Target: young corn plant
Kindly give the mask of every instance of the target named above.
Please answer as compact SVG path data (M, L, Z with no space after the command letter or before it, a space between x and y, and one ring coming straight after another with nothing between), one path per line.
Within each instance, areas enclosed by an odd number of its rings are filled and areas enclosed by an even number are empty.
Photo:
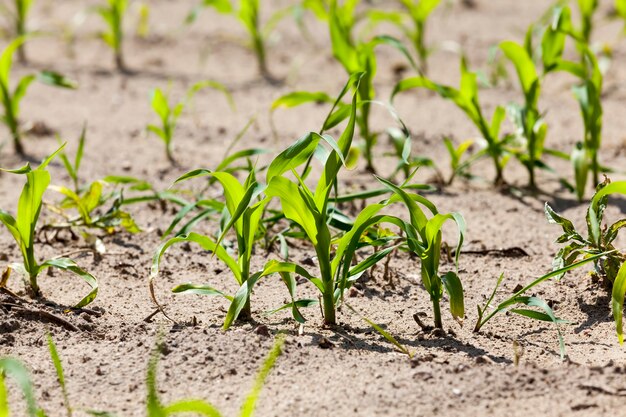
M455 260L455 264L458 272L458 258L464 238L466 228L464 218L458 213L440 214L432 203L417 194L409 194L401 187L397 186L386 180L378 178L381 183L395 194L390 201L399 200L404 204L410 213L410 222L404 223L402 229L406 237L406 249L419 256L422 282L429 295L433 306L434 324L436 328L443 329L440 304L445 291L448 295L450 302L450 311L453 317L462 322L465 314L463 288L457 271L449 271L441 276L439 272L442 243L442 231L444 224L448 221L454 222L458 229L458 239ZM419 206L418 202L428 208L432 217L428 218L424 212Z
M352 265L356 250L363 245L364 234L383 223L389 223L398 227L404 232L408 249L418 254L422 260L422 277L433 301L436 325L441 328L440 303L444 286L451 296L453 315L463 318L462 287L456 273L449 273L442 277L438 273L441 244L441 227L447 219L454 219L464 231L463 219L456 215L439 215L432 203L417 194L411 194L383 179L379 179L388 191L394 193L394 197L380 203L367 206L350 225L347 232L335 242L330 228L333 210L331 192L337 185L337 176L349 157L349 152L356 125L357 111L358 82L363 80L355 74L348 85L355 88L347 126L338 141L334 141L330 136L311 133L303 137L276 157L269 166L266 178L267 184L266 195L280 200L285 217L301 227L316 252L320 277L314 277L301 266L287 262L276 263L275 271L280 273L294 299L293 279L289 275L294 272L306 278L316 286L321 294L324 321L326 325L336 325L336 310L345 292L362 273L384 258L403 242L399 236L390 236L381 242L393 245L379 250L380 243L373 245L375 252L359 263ZM323 162L323 172L314 190L309 188L294 169L310 160L313 154ZM406 222L394 216L379 214L386 206L398 202L404 203L411 215L411 223ZM429 222L415 201L427 206L434 216ZM299 300L282 307L310 305L312 300ZM292 171L297 181L292 181L284 175ZM321 143L329 144L331 151L322 151ZM336 102L346 93L345 89Z
M568 267L580 259L588 259L591 255L594 259L594 275L603 280L607 288L612 292L612 308L617 334L620 344L623 344L623 331L622 322L624 299L626 291L626 269L625 265L626 255L615 248L614 243L620 230L626 226L626 219L620 219L610 225L603 224L604 212L608 204L608 196L615 194L626 195L626 181L610 182L606 179L598 188L589 205L586 218L587 228L587 237L576 230L572 222L556 213L546 204L546 214L550 222L561 226L564 233L557 239L557 243L566 244L557 254L554 261L554 267Z
M195 7L187 17L186 23L189 24L195 21L200 10L205 7L212 7L220 13L235 16L247 31L249 36L249 45L255 54L259 73L265 79L273 83L279 82L272 75L267 64L267 40L278 23L292 11L291 7L279 10L272 15L264 26L260 20L260 0L238 0L238 4L235 8L230 0L203 0L200 4Z
M564 341L559 326L561 324L568 323L567 321L557 318L552 309L544 300L538 297L525 295L528 291L547 280L560 277L567 272L591 262L595 262L602 258L606 253L591 255L577 262L573 262L567 265L552 271L536 279L497 305L492 304L497 292L505 277L503 273L500 275L492 292L485 303L483 307L477 306L478 314L478 318L473 332L479 332L486 323L498 314L509 312L533 319L541 321L554 323L558 334L561 357L565 358L565 348ZM535 309L527 308L528 307L534 307Z
M623 194L626 189L626 182L620 181L611 183L607 180L598 186L597 191L591 200L586 214L587 236L576 230L572 222L558 214L546 203L545 212L549 222L561 226L563 233L556 241L560 244L564 244L555 257L553 263L555 269L562 268L590 255L609 253L600 259L594 262L594 273L597 278L604 280L609 289L613 286L619 269L626 257L614 247L613 243L617 237L620 229L626 226L626 219L619 220L610 225L603 225L603 215L608 203L608 195L618 193Z
M532 52L512 41L506 41L499 44L504 54L515 66L524 97L524 102L523 106L515 105L510 105L508 109L517 128L519 137L525 142L525 149L514 154L528 170L528 187L536 190L535 168L544 166L541 160L547 131L547 126L538 107L538 100L540 95L541 81L532 58Z
M124 29L123 26L124 17L128 7L128 0L105 0L107 1L95 9L107 26L107 30L102 32L101 36L103 40L112 50L114 54L114 60L116 69L122 73L127 73L128 69L125 63L123 52Z
M34 296L40 296L41 292L38 283L38 277L41 272L49 268L56 268L70 272L81 278L91 287L91 291L81 300L77 303L76 307L84 307L95 299L98 291L98 284L96 278L82 269L72 260L64 257L51 259L39 263L35 255L35 232L42 204L42 198L51 180L50 173L45 168L62 148L60 148L44 160L36 169L32 169L29 164L15 170L3 170L7 172L26 176L26 181L19 198L16 218L4 210L0 210L0 221L9 230L21 252L24 262L11 264L11 268L21 272L27 279L26 283L32 292Z
M160 126L152 124L147 126L147 131L156 135L164 142L167 160L173 165L177 164L173 155L172 142L179 117L186 106L198 92L206 88L212 88L221 92L225 95L231 107L234 108L234 103L231 96L226 87L219 83L214 81L202 81L193 85L187 91L184 98L174 105L170 105L168 95L158 88L154 89L151 95L151 107L160 119Z
M29 87L33 81L38 80L43 83L54 86L68 88L75 88L76 84L69 80L59 74L49 71L43 71L37 74L33 74L27 75L21 78L13 90L11 90L11 71L14 52L27 40L23 36L12 41L2 52L0 56L0 97L2 104L3 113L0 117L0 121L8 128L13 142L15 152L20 155L24 155L24 149L22 141L22 133L20 130L20 104Z
M358 94L360 104L357 121L363 145L363 150L366 161L366 169L371 172L375 171L373 159L373 149L377 139L377 135L371 131L370 122L371 101L375 98L375 91L373 83L377 68L376 57L374 53L375 42L361 42L354 39L353 31L355 20L354 14L357 1L347 1L342 6L338 5L336 0L330 0L328 19L333 55L341 64L349 75L360 73L364 74L359 84Z
M420 73L424 75L428 73L428 58L431 52L431 48L426 45L425 39L427 20L431 14L441 2L441 0L397 0L398 3L402 5L404 11L390 11L372 10L369 14L368 19L376 24L384 21L389 22L398 27L405 37L409 39L414 49L418 59ZM405 23L408 17L410 24Z
M48 225L47 228L60 229L71 229L75 228L86 229L99 229L111 234L119 227L131 233L136 233L141 231L130 214L121 209L124 199L122 191L117 190L110 192L105 191L111 184L105 180L97 180L81 187L79 179L79 171L82 160L86 135L86 125L82 131L74 161L70 162L69 158L64 149L59 153L59 157L62 161L65 168L73 183L73 189L63 186L53 185L49 188L61 194L66 198L57 205L48 206L54 211L64 217L65 221L59 224ZM96 240L95 236L85 231L83 234L87 240ZM75 210L77 215L67 215L68 210ZM111 201L111 205L108 209L104 207Z
M492 160L495 172L494 185L500 185L504 183L503 171L511 155L509 146L513 138L511 134L500 137L501 125L505 117L505 109L500 106L496 107L491 122L485 117L479 100L477 78L476 73L469 71L464 58L461 58L461 80L459 89L436 83L424 76L408 78L399 82L394 88L391 99L401 92L417 88L424 88L434 91L442 97L451 101L464 112L480 133L485 145L483 149L471 156L466 162L467 167L480 158L487 157Z
M246 284L251 278L251 259L255 243L257 239L265 206L269 200L260 197L266 187L257 183L253 168L245 181L242 185L233 175L226 172L215 172L204 169L199 169L188 173L179 178L175 183L198 177L209 176L218 181L223 188L226 205L220 223L222 228L217 238L202 235L194 232L169 238L157 250L154 255L150 279L150 288L154 301L158 304L155 295L153 282L159 272L161 259L168 248L177 243L186 242L196 243L204 249L210 251L222 261L229 268L237 282L240 286ZM241 304L239 298L235 304L235 298L209 285L183 284L172 289L176 293L187 293L222 296L231 302L231 306L224 323L225 330L237 319L249 320L251 318L250 293ZM237 256L233 257L221 244L230 228L235 231L237 242Z
M463 141L456 147L450 138L444 137L443 141L450 158L450 168L451 174L445 182L445 185L451 185L455 178L458 176L465 178L471 178L471 174L467 170L468 166L467 161L463 159L464 155L468 152L474 143L474 139L468 139Z
M599 183L599 175L602 169L599 160L598 154L601 148L602 130L602 119L603 109L601 100L603 77L598 65L597 57L589 48L581 46L583 50L583 57L584 63L580 65L585 72L580 84L572 89L579 104L584 124L584 133L583 140L572 153L571 159L574 166L577 194L580 201L583 197L588 177L590 172L594 187Z

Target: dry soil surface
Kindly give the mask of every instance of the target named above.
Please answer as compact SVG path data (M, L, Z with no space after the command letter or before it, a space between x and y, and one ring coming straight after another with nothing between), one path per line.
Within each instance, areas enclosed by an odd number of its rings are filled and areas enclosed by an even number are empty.
M165 345L159 364L159 386L163 401L192 397L208 399L227 415L236 415L260 365L278 333L286 333L285 347L261 394L257 416L303 416L530 415L569 416L606 415L622 409L626 388L624 352L617 342L607 291L582 269L538 287L534 293L551 302L558 316L571 322L561 326L568 356L562 361L555 327L512 315L496 316L479 334L473 332L477 305L481 305L502 272L506 277L497 299L550 270L560 229L547 223L542 209L545 202L583 226L585 210L551 173L540 174L540 195L525 192L525 171L513 161L504 175L513 188L493 189L490 166L486 161L472 170L485 180L461 181L427 194L443 212L460 211L467 221L467 236L459 262L468 315L461 326L443 307L445 332L426 332L414 322L415 313L428 325L432 320L431 304L420 282L418 261L400 253L391 260L389 278L380 267L357 283L348 303L397 337L415 355L409 360L348 309L341 309L338 329L323 328L317 307L304 311L308 322L300 329L285 310L270 316L263 313L284 303L288 294L277 277L262 280L253 294L254 323L238 324L226 333L220 328L227 306L226 300L201 296L172 295L169 289L182 282L208 283L232 293L237 287L225 267L197 247L175 246L166 254L155 292L176 324L154 312L147 285L152 255L174 214L176 207L144 204L129 207L143 232L102 235L108 253L98 258L89 252L75 254L78 263L99 278L100 293L88 312L66 311L87 291L81 281L58 272L40 277L45 299L26 304L8 295L0 295L0 356L11 355L24 361L32 372L40 405L52 416L64 416L62 398L46 343L46 332L53 334L65 367L69 397L79 416L83 409L107 410L119 416L145 416L145 375L149 354L162 331ZM72 92L35 84L23 102L23 121L40 123L59 133L73 154L83 122L89 123L81 177L88 182L113 174L147 179L158 189L168 188L176 177L193 168L216 168L230 143L251 117L255 120L235 149L261 146L277 152L302 135L319 129L328 108L312 105L273 112L274 135L269 110L273 99L296 89L337 93L347 79L343 70L331 55L327 30L310 16L305 20L312 39L305 39L292 19L281 22L269 43L269 69L283 84L271 84L257 76L254 56L240 44L246 34L235 20L206 10L190 29L181 24L195 1L151 0L151 31L147 40L129 36L125 51L132 75L119 75L113 68L110 52L94 34L103 27L97 17L87 11L92 2L39 0L34 7L32 26L55 35L34 38L28 45L29 65L14 68L21 75L47 67L77 79L80 88ZM429 42L436 46L429 69L437 81L457 84L460 46L474 68L487 69L488 49L503 39L522 40L526 27L546 12L546 1L478 1L474 9L453 1L436 12L428 29ZM459 141L478 134L454 105L426 92L410 92L396 99L396 109L414 135L413 153L435 159L447 175L447 156L441 139L445 134ZM621 24L607 20L608 2L602 2L594 40L614 44L614 57L605 79L603 163L621 170L624 162L626 77L626 41L619 36ZM191 84L206 79L221 81L233 92L236 112L218 92L203 90L181 117L174 144L179 167L170 167L158 138L145 134L145 125L157 122L148 102L152 87L169 88L173 97L180 97ZM546 80L541 103L549 124L548 146L568 152L582 134L582 123L571 90L573 78L552 75ZM388 98L403 59L396 51L380 46L376 84L381 101ZM489 113L496 105L522 100L511 68L511 81L480 92ZM57 239L37 244L39 258L77 251L87 243L62 232ZM13 213L24 177L4 173L0 175L0 207ZM341 174L340 187L345 191L376 187L376 180L361 168ZM33 160L38 160L58 146L54 134L27 137L25 146ZM5 230L0 235L0 268L20 258L19 250ZM376 148L378 168L388 175L396 165L384 134ZM290 258L304 263L313 256L313 249L302 241L290 240ZM7 142L0 155L0 167L18 167L25 161L13 155ZM24 308L51 312L75 326L73 331L57 321L10 306L17 303ZM395 123L382 108L374 109L374 123L380 131ZM54 184L71 185L58 160L50 166ZM253 259L255 269L277 255L259 248ZM614 199L607 216L615 220L626 207L621 199ZM571 177L569 163L548 160L562 175ZM8 287L29 300L19 279L13 277ZM203 233L215 232L216 223L205 221L196 228ZM271 11L290 5L288 1L262 2ZM424 168L417 180L433 181L434 173ZM42 225L59 219L44 208ZM316 295L310 285L300 285L300 294ZM137 11L131 7L128 29L131 34ZM218 187L207 189L206 196L219 197ZM59 201L59 196L49 190L45 201ZM444 237L453 245L454 227ZM190 183L197 192L204 185L199 181ZM60 35L75 32L73 41ZM455 267L443 262L442 271Z

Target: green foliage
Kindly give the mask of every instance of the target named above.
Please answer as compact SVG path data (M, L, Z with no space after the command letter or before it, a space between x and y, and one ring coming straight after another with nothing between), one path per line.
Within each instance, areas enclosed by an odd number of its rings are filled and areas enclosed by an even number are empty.
M459 89L436 83L424 76L408 78L399 82L394 88L392 95L392 100L398 93L417 88L424 88L434 91L442 97L453 102L459 109L463 111L479 131L486 144L484 148L473 156L472 162L483 157L488 157L492 159L495 172L494 184L500 184L504 182L503 171L511 155L509 151L508 146L513 138L509 135L500 136L500 128L505 116L505 109L500 106L496 107L490 123L484 116L479 100L477 78L476 73L468 71L464 57L461 61L461 79Z
M218 181L223 188L226 206L222 214L221 224L222 229L217 239L192 232L184 235L179 235L165 241L155 252L150 279L150 287L154 298L153 281L158 274L161 257L170 246L182 242L192 242L211 252L227 265L240 286L248 283L251 279L250 264L254 246L257 239L264 209L268 199L259 197L266 187L256 182L254 168L242 185L233 175L226 172L214 172L204 169L199 169L188 173L179 178L176 182L204 176L210 176ZM172 289L176 293L190 293L222 296L231 301L231 306L224 323L224 329L228 328L242 313L242 318L247 319L251 318L250 301L250 296L248 292L242 304L241 297L232 297L208 285L183 284ZM237 258L232 257L221 244L226 234L232 227L237 237Z
M554 262L554 269L571 265L579 259L595 255L594 266L594 273L605 281L608 288L612 288L612 308L620 343L623 343L622 316L624 297L626 290L626 268L623 267L626 256L615 248L613 244L619 232L626 224L626 219L619 219L609 226L603 223L603 216L608 203L608 197L612 194L621 194L626 195L626 181L620 181L611 183L607 180L598 186L596 194L592 198L588 208L586 217L587 229L587 238L576 230L572 222L556 213L546 204L546 214L550 222L561 226L564 233L556 241L561 244L567 244L557 252Z
M276 11L263 26L260 20L260 0L239 0L237 7L234 7L230 0L203 0L199 5L195 6L186 18L186 23L190 24L194 22L202 8L212 7L220 13L225 14L232 15L238 19L248 33L250 46L256 55L258 68L260 75L270 81L276 81L272 76L267 65L266 48L267 40L277 24L292 11L292 6Z
M417 194L409 194L401 188L382 178L377 178L381 183L392 191L395 195L388 201L393 202L394 198L402 202L410 212L410 223L402 222L402 230L406 237L406 246L409 251L417 255L420 260L422 282L432 301L433 307L435 327L442 328L442 323L440 309L440 302L445 291L448 295L450 302L450 312L454 318L462 321L464 317L464 303L463 288L457 272L449 271L443 275L439 275L440 258L442 246L442 231L444 224L448 221L452 221L457 225L459 234L457 244L455 264L458 271L458 258L464 238L466 226L463 217L458 213L440 214L432 203ZM429 219L417 203L418 202L425 206L433 216Z
M441 2L441 0L397 0L398 3L402 5L404 11L385 11L374 9L368 13L368 18L373 24L377 24L381 22L388 22L397 26L410 41L417 55L419 64L419 72L425 75L428 71L428 65L427 60L432 50L427 47L425 40L426 25L428 18ZM408 17L410 24L405 23Z
M34 295L39 295L40 291L37 279L40 272L48 268L55 268L65 270L76 274L92 288L89 294L79 301L76 307L83 307L95 299L98 289L97 280L90 274L79 267L73 260L66 258L54 258L40 263L36 260L34 247L35 241L35 231L42 204L42 198L50 182L50 173L45 169L57 153L61 151L62 147L44 160L36 169L32 169L29 164L15 170L4 170L7 172L26 176L26 181L19 199L16 218L4 210L0 210L0 220L9 231L20 249L24 262L20 264L12 264L12 267L28 277L28 284Z
M118 71L123 72L127 72L128 70L125 64L123 53L123 43L124 35L123 20L128 7L128 0L106 0L106 3L96 7L96 11L101 17L107 26L107 30L101 34L102 38L107 45L113 50L114 54L115 64Z
M32 74L22 77L12 91L10 78L13 56L16 50L28 39L24 37L19 37L7 45L0 56L0 100L2 103L3 112L0 117L0 121L7 126L13 140L14 148L16 153L23 155L24 151L21 137L19 117L20 115L20 103L32 82L37 79L43 83L55 86L67 88L75 88L76 84L59 74L48 71L43 71L38 74Z
M159 356L161 351L159 343L150 358L146 380L147 390L147 417L167 417L173 415L193 413L208 417L221 417L222 415L214 406L203 400L194 399L177 401L164 406L161 402L157 385L157 368ZM241 408L240 417L253 417L258 398L268 376L276 361L281 354L284 341L283 336L278 336L275 341L263 364L259 370L252 388Z
M141 231L129 213L121 209L124 199L122 191L105 192L106 187L110 185L106 180L98 180L84 186L80 186L79 171L82 160L86 135L86 126L84 126L80 137L77 151L72 163L63 148L59 154L64 166L74 185L73 189L62 186L50 186L51 189L61 194L66 198L58 205L51 206L52 210L65 217L65 223L49 225L53 228L75 228L100 229L112 234L118 226L133 234ZM77 211L77 216L66 214L69 209ZM111 201L111 206L107 210L105 206Z
M173 164L176 165L172 150L172 140L178 119L185 107L192 99L196 93L206 88L212 88L223 93L226 97L233 109L234 103L231 96L226 87L220 83L213 81L201 81L191 86L186 93L185 97L174 105L170 105L167 94L158 88L154 89L151 95L151 107L160 119L160 126L152 124L147 126L147 130L153 133L163 140L165 146L167 159Z
M474 330L476 333L492 318L499 313L506 312L510 312L534 319L547 322L551 322L555 324L559 338L561 357L563 358L565 354L565 350L564 341L558 325L567 322L556 317L553 311L545 301L537 297L524 295L530 290L548 279L561 277L567 272L593 261L596 262L609 253L606 252L598 254L591 254L583 259L554 270L536 279L494 307L492 303L495 297L497 291L504 279L504 274L500 275L492 292L483 307L477 306L478 312L478 318ZM510 308L517 305L521 305L529 307L537 307L544 311L540 312L523 308Z
M0 416L6 417L10 415L8 399L8 394L5 382L6 376L13 378L19 387L26 402L26 410L28 417L45 417L44 411L37 406L33 389L33 385L29 374L27 370L21 362L15 359L9 358L0 358Z
M578 199L582 202L590 173L591 174L594 188L599 182L599 175L602 170L598 157L601 144L603 110L601 101L603 78L597 55L593 51L589 42L593 14L597 7L597 0L579 0L579 5L582 21L580 29L573 25L570 7L555 7L550 27L545 30L541 46L541 55L545 72L552 71L563 71L568 72L581 80L573 89L573 93L579 104L584 125L584 131L583 140L576 144L569 157L574 169L575 185L569 188L575 189ZM580 56L580 62L567 61L561 57L567 37L572 39Z
M57 376L58 381L62 391L63 400L67 413L68 417L72 417L73 412L69 400L69 398L65 382L65 377L63 368L62 363L60 358L55 344L51 336L48 332L48 346L51 357Z
M625 24L623 31L626 35L626 0L615 0L615 9L617 14L620 18L624 20Z
M536 69L532 57L532 52L512 41L506 41L499 44L504 54L515 66L524 97L524 102L523 106L515 105L509 106L509 111L518 130L518 135L525 143L524 149L514 154L526 168L529 175L529 188L536 188L535 173L535 168L544 166L541 160L543 152L545 138L547 133L547 126L538 107L541 85L541 79Z
M472 176L467 172L467 168L471 162L469 158L463 161L463 157L467 151L468 152L474 143L474 140L470 139L465 140L455 147L451 139L446 137L443 140L450 157L450 162L451 174L446 183L447 185L451 185L456 176L461 176L467 178Z
M599 185L596 193L592 199L588 208L586 217L587 231L587 237L583 237L582 233L578 232L571 221L554 212L548 204L545 205L545 211L549 222L561 226L563 233L556 241L560 244L565 244L556 255L553 263L555 270L569 265L581 258L589 255L610 252L610 254L595 262L594 261L595 271L598 277L605 279L609 287L613 285L619 269L625 258L623 254L617 251L613 244L620 229L626 226L626 219L620 219L609 226L603 224L603 215L608 203L608 196L615 193L626 194L626 182L620 181L613 183L606 181Z

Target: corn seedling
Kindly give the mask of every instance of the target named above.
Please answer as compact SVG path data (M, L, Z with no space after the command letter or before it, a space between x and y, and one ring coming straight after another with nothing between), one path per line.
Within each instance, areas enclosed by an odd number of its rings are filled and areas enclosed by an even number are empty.
M178 119L185 107L198 92L206 88L212 88L221 92L225 95L232 108L234 108L234 104L231 96L227 89L220 83L213 81L202 81L195 84L186 92L185 97L174 105L170 105L168 95L158 88L154 89L151 95L151 107L158 116L160 120L160 126L152 124L147 126L147 130L153 133L164 141L167 159L174 165L176 164L173 154L172 147L172 142Z
M120 72L124 73L128 72L125 62L123 52L123 46L124 32L123 23L125 14L128 7L128 0L106 0L106 3L96 7L96 11L107 26L107 30L101 33L102 40L113 50L116 69Z
M270 35L280 21L292 11L292 7L281 9L275 12L263 26L260 20L260 0L238 0L238 4L235 8L230 0L204 0L199 5L195 7L187 17L186 23L189 24L195 21L200 10L205 7L212 7L220 13L235 16L247 31L249 36L249 45L255 54L259 73L265 79L273 83L277 81L270 73L267 63L267 41Z
M15 152L24 156L24 151L20 129L20 103L32 82L37 79L45 84L67 88L76 88L75 83L56 73L48 71L43 71L37 74L26 75L19 80L15 88L11 91L10 79L13 56L15 52L26 40L23 36L14 40L5 48L0 56L0 98L2 102L3 113L0 118L0 121L6 125L12 138Z
M556 61L556 70L567 71L580 79L580 84L573 88L573 93L579 104L584 125L584 133L583 140L577 143L571 154L570 159L574 169L575 188L579 201L583 198L589 175L591 173L594 188L600 182L599 175L603 169L599 163L598 154L601 145L602 131L602 117L603 111L601 99L603 81L603 77L596 54L589 47L587 38L576 30L572 26L570 8L564 8L557 11L555 18L555 30L567 35L576 40L576 46L580 53L581 59L580 63L561 60ZM556 43L562 48L562 40Z
M80 137L77 151L72 163L64 150L59 151L59 157L62 161L65 168L73 183L73 189L62 186L50 186L51 189L61 194L66 198L58 205L50 206L51 209L65 218L65 223L49 225L47 227L56 229L65 228L73 228L100 229L112 234L118 226L133 234L140 230L129 213L120 209L124 201L122 191L105 192L106 187L110 185L106 180L98 180L84 186L80 186L79 171L82 160L86 135L86 126L84 126ZM76 216L68 215L67 210L74 210L78 212ZM112 202L111 207L105 210L105 204ZM90 238L89 234L85 232L85 237Z
M223 212L221 222L222 229L217 239L191 232L185 235L179 235L165 241L155 252L150 279L151 292L156 303L154 295L153 280L158 274L161 257L170 246L182 242L190 242L198 244L204 249L210 251L222 261L231 271L240 286L248 282L250 278L250 263L254 245L258 235L264 208L267 203L267 199L259 198L265 187L257 183L252 169L243 185L232 175L226 172L213 172L209 170L199 169L188 173L179 178L176 183L193 178L205 176L210 176L218 181L223 188L226 202L226 206ZM208 285L183 284L174 288L172 292L223 296L234 304L234 298ZM224 323L224 328L228 328L236 318L251 319L250 299L249 294L244 301L243 305L235 304L229 312ZM225 235L231 228L235 231L237 239L237 258L232 257L225 248L221 245Z
M329 226L329 196L336 183L336 178L350 150L356 122L357 94L352 97L348 124L337 143L330 136L311 133L306 135L278 155L269 166L266 177L267 184L266 195L272 198L276 197L280 199L282 209L285 217L299 225L304 231L307 237L314 247L317 257L321 278L313 277L300 266L292 263L280 263L278 271L289 288L292 298L295 292L295 280L290 276L293 271L310 280L322 292L324 322L329 325L336 324L335 314L337 297L342 295L342 288L335 274L343 257L337 253L331 266L332 241ZM313 193L296 173L299 183L295 183L282 175L287 172L295 172L295 168L308 162L318 147L321 142L327 143L333 149L324 156L324 171ZM351 79L338 98L337 103L350 87L358 88L361 74L356 74ZM298 303L292 301L294 316L301 319L295 309Z
M55 268L67 271L77 275L91 287L90 293L77 303L76 307L82 307L93 301L97 295L98 287L97 280L90 274L82 269L72 260L68 258L55 258L39 263L35 256L35 232L42 204L42 198L50 182L50 174L45 168L62 148L59 148L56 152L45 159L36 169L32 169L29 164L15 170L4 170L7 172L26 176L26 181L18 202L17 214L16 218L6 211L0 210L0 220L9 231L20 249L23 259L23 263L10 264L12 268L22 273L27 279L27 285L36 297L41 294L37 279L40 273L47 268Z
M474 143L474 140L468 139L462 142L456 147L450 138L444 137L443 141L450 157L450 167L451 173L449 177L445 182L446 185L451 185L455 178L459 176L466 178L471 178L471 174L467 171L468 165L467 161L463 159L464 155L468 152Z
M290 291L292 302L278 309L291 308L293 317L299 321L305 320L296 308L316 304L316 300L307 299L295 300L296 281L291 275L295 273L311 281L321 293L324 322L328 325L336 325L336 309L344 294L358 277L394 250L398 245L392 245L401 238L394 235L375 239L368 244L376 249L374 253L354 266L352 264L357 248L362 247L363 233L370 232L382 223L390 223L402 228L407 223L396 217L377 214L396 199L366 207L354 221L346 221L331 203L348 200L344 198L331 198L331 191L336 188L338 174L343 166L349 165L351 145L356 125L358 101L358 84L362 79L363 74L357 73L351 76L349 82L337 98L329 115L324 123L324 127L345 118L344 109L349 111L347 125L338 141L326 134L308 133L278 155L271 163L266 173L267 188L265 192L268 197L279 199L285 218L298 225L306 238L312 245L316 253L320 277L313 276L301 266L290 262L269 261L260 277L277 271ZM310 161L313 156L321 161L324 167L315 189L310 189L295 169L304 164L303 174L308 174ZM344 107L339 103L351 87L355 89L350 107ZM333 225L348 231L338 240L333 239L331 229ZM375 190L370 196L376 196L393 190ZM284 175L290 172L296 177L296 183ZM376 246L391 245L379 251ZM326 144L331 150L326 149L322 144ZM242 291L251 291L242 286Z
M597 191L591 200L587 212L586 220L587 226L587 235L585 239L574 227L572 222L557 214L546 204L546 214L550 222L561 226L564 234L558 238L557 243L568 244L559 250L554 261L555 268L562 266L569 266L580 258L585 259L594 254L594 274L605 281L606 285L612 292L612 308L618 337L621 345L623 341L623 334L622 321L624 298L626 291L626 267L624 267L626 256L615 248L613 244L619 232L626 224L626 219L621 219L608 226L603 223L603 216L608 203L608 197L613 194L621 194L626 195L626 182L622 181L611 183L607 180L598 186Z
M397 0L405 10L401 11L390 11L372 10L367 17L375 24L385 21L393 24L398 27L401 31L410 41L417 55L419 64L419 69L422 74L427 74L428 70L428 65L427 60L432 50L426 46L425 39L426 26L428 18L441 2L441 0ZM410 25L406 23L407 16L410 22Z
M557 330L559 341L561 357L565 357L565 347L563 338L558 324L567 323L567 322L556 317L551 307L543 300L535 296L526 296L525 294L534 287L551 278L557 278L569 271L591 262L595 262L607 254L605 252L587 257L582 260L570 264L546 274L536 279L496 306L492 305L497 291L504 279L504 274L500 275L492 292L483 307L477 306L478 312L478 318L474 330L475 332L479 332L484 325L496 315L500 313L509 312L533 319L546 322L551 322L555 324ZM522 307L521 306L538 308L544 311L538 311Z
M440 258L442 246L442 230L446 221L453 221L457 226L459 235L457 245L455 263L458 271L458 258L465 233L465 221L459 213L440 214L432 203L417 194L409 194L401 187L397 186L386 180L379 178L377 179L395 195L389 201L401 201L407 208L410 214L410 223L404 222L402 229L406 237L406 248L420 258L422 282L433 304L434 322L436 328L442 328L440 305L445 290L449 297L450 303L450 311L454 318L462 321L464 317L464 300L462 283L456 271L449 271L443 275L439 275ZM426 207L431 213L432 217L428 218L419 206L418 202Z
M368 206L358 215L347 232L335 243L331 237L330 220L332 211L330 193L336 185L338 173L348 157L356 122L357 92L352 99L348 124L338 141L334 141L330 136L311 133L300 139L276 157L268 167L266 195L279 198L285 217L298 224L315 249L321 278L312 276L300 266L285 262L275 265L290 289L293 298L290 273L295 272L311 281L321 293L324 322L328 325L336 325L336 308L345 292L362 273L387 256L397 245L379 250L354 266L352 262L356 250L362 242L363 234L382 223L390 223L399 227L411 237L408 241L408 247L422 255L424 278L433 301L440 300L438 274L438 257L431 257L431 251L440 250L440 231L434 223L443 223L447 217L439 216L425 229L423 214L413 199L421 202L436 211L430 202L416 194L409 197L404 191L385 180L379 179L387 189L398 195L384 202ZM311 190L295 172L295 168L309 160L314 153L319 156L325 167L315 190ZM407 205L414 225L407 223L396 217L378 213L390 204L399 201ZM460 302L458 298L459 279L453 274L443 279L450 285L454 302L453 314L457 315L462 309L462 290ZM358 89L359 74L355 74L349 84ZM416 235L423 237L430 243L418 247ZM310 300L300 300L283 307L310 304ZM284 174L291 171L296 177L297 183L286 178ZM326 143L331 147L331 151L321 151L320 143ZM397 242L398 236L383 240L384 244ZM441 319L437 314L437 321L440 326ZM346 93L345 88L337 101Z
M518 136L525 144L524 150L514 153L528 171L528 186L532 189L536 189L535 168L544 166L541 160L547 130L547 126L538 107L538 100L540 95L541 81L532 58L532 52L512 41L505 41L499 45L505 55L515 66L524 97L524 104L520 106L515 104L509 106L509 111L518 130Z
M511 155L509 151L508 146L513 138L509 135L500 136L501 125L505 117L505 109L499 105L495 110L490 123L485 117L479 101L477 79L476 73L469 71L464 58L461 59L461 80L459 89L438 84L423 76L408 78L399 82L394 88L392 95L392 100L398 93L417 88L424 88L434 91L442 97L452 101L459 109L463 111L479 131L485 143L484 148L475 154L466 162L467 167L478 159L484 157L491 158L495 172L494 184L499 185L504 182L503 171Z
M570 265L582 257L586 257L590 254L596 254L609 252L611 253L594 263L594 271L597 277L605 280L608 287L613 287L619 268L626 258L623 254L617 251L613 244L620 229L626 226L626 219L619 220L609 226L602 224L604 211L608 203L608 195L616 193L624 194L626 189L626 182L620 181L611 184L608 180L598 186L597 192L593 197L588 208L586 217L587 229L587 237L576 230L572 222L558 214L546 203L545 212L549 222L559 225L563 230L563 234L557 239L557 243L564 244L555 257L553 264L555 269Z

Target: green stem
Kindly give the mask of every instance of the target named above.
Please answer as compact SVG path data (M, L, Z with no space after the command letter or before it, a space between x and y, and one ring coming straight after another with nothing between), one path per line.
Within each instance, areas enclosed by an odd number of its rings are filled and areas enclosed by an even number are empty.
M434 322L434 326L439 329L443 329L439 300L432 298L431 297L433 304Z
M248 297L237 319L241 321L248 321L252 319L251 304L250 297ZM249 278L250 260L245 258L245 254L239 262L241 268L242 276L242 283L246 282Z
M327 253L319 253L324 251L317 251L321 276L324 286L324 291L322 295L324 319L324 323L327 325L335 325L336 322L334 291L334 283L330 268L330 258Z

